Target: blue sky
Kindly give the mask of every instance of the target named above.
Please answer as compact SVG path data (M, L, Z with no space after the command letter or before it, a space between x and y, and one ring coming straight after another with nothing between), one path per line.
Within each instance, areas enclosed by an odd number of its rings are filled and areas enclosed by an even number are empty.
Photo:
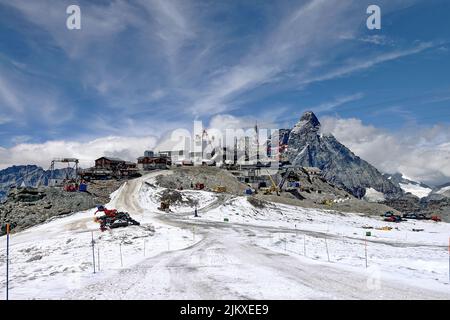
M181 127L190 128L194 119L202 120L207 124L230 118L252 126L255 120L270 127L292 126L305 110L313 109L321 119L359 119L364 126L377 129L391 135L401 135L405 132L424 132L437 126L448 133L450 124L450 2L443 0L340 1L336 0L284 1L214 1L168 0L100 1L0 0L0 147L8 151L25 144L38 146L54 140L83 144L106 137L159 137L169 130ZM382 30L366 29L366 9L370 3L380 5L382 12ZM82 29L73 31L66 29L66 7L71 4L80 4ZM448 138L447 133L434 142L441 144Z

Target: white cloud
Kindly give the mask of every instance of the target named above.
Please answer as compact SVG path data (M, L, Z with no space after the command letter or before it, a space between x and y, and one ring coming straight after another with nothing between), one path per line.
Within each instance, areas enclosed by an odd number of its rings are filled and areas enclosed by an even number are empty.
M13 120L10 117L0 114L0 125L2 125L10 122Z
M85 142L65 141L49 141L41 144L23 143L17 145L11 148L0 148L0 168L5 168L12 165L27 164L35 164L41 166L46 170L49 166L52 158L70 157L79 158L81 167L88 167L93 165L93 160L103 156L113 156L121 158L125 160L136 161L136 157L142 156L145 150L153 148L156 143L156 138L152 136L144 137L124 137L110 136Z
M303 86L309 85L316 82L320 82L334 79L346 76L353 73L369 69L379 64L394 60L419 53L420 53L437 45L433 43L421 43L416 46L411 48L383 53L373 56L367 56L358 60L352 59L346 64L340 67L327 72L321 75L315 76L310 76L300 80L300 84Z
M361 93L357 93L351 95L341 96L334 99L334 100L323 103L316 106L312 106L305 109L308 109L318 113L320 112L329 111L335 108L346 104L350 102L359 100L363 98L365 94Z
M0 102L15 112L22 112L23 108L22 104L17 97L17 93L6 80L0 74Z
M363 159L369 162L383 172L391 173L400 172L415 180L431 184L438 184L450 181L450 136L450 127L437 125L432 127L405 129L395 133L391 133L373 126L363 124L361 120L353 118L349 119L338 119L330 117L326 117L321 120L323 131L332 133L338 140Z

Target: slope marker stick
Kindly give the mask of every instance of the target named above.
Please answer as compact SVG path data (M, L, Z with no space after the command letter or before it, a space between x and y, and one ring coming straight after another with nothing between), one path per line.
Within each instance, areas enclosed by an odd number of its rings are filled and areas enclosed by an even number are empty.
M95 252L94 239L93 232L91 232L92 239L91 243L92 247L92 251L93 263L93 271L94 275L96 273L95 260Z
M98 267L98 271L100 271L100 249L98 246L97 251L97 257Z
M327 239L325 238L324 237L325 241L326 250L327 254L328 262L330 262L329 249L328 251Z
M304 235L304 240L303 245L304 243L304 255L306 258L306 235Z
M121 243L119 245L120 257L121 263L121 267L123 267L123 260L122 256Z
M365 260L366 268L368 268L367 252L367 239L365 236L365 242L364 240L365 244Z
M10 230L10 223L6 224L7 240L7 244L6 261L6 300L9 300L9 248Z

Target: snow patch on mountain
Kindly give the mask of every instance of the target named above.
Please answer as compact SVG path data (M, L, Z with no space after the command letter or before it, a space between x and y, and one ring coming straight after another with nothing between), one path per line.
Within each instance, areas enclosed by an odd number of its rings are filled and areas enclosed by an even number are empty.
M410 183L406 184L402 183L399 183L400 186L407 194L408 192L420 198L423 198L428 196L432 191L432 189L430 188L424 187L418 184Z
M443 194L447 192L448 191L450 191L450 186L449 186L442 188L435 192L439 194Z
M366 193L363 198L365 200L369 202L381 202L386 200L384 194L372 188L368 188L367 190L366 188Z
M424 183L415 181L411 178L402 173L396 173L391 175L385 173L385 176L393 183L398 186L406 193L410 193L415 196L419 198L423 198L428 196L433 190L432 188Z

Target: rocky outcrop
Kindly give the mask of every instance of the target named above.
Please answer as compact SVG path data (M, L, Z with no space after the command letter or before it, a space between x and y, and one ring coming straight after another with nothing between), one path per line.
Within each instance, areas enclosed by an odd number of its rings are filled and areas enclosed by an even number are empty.
M117 190L123 181L110 180L108 181L94 181L89 184L88 189L89 192L68 192L64 191L60 188L45 187L33 188L28 187L24 188L14 188L10 190L6 202L0 205L0 235L5 234L5 225L9 223L14 233L44 222L50 219L93 208L97 205L109 202L109 196L113 191Z
M313 112L305 112L298 123L294 127L289 134L287 155L291 164L296 166L311 167L316 167L322 170L324 178L336 185L341 187L357 197L364 196L366 188L372 188L384 194L389 197L397 196L402 194L402 190L391 182L385 177L374 167L364 160L357 156L341 143L331 134L323 134L321 131L321 124Z
M431 194L427 197L420 199L413 195L409 194L405 194L396 198L392 198L385 201L382 203L393 208L403 213L416 213L428 215L439 215L446 222L450 222L450 198L442 196L435 194Z

